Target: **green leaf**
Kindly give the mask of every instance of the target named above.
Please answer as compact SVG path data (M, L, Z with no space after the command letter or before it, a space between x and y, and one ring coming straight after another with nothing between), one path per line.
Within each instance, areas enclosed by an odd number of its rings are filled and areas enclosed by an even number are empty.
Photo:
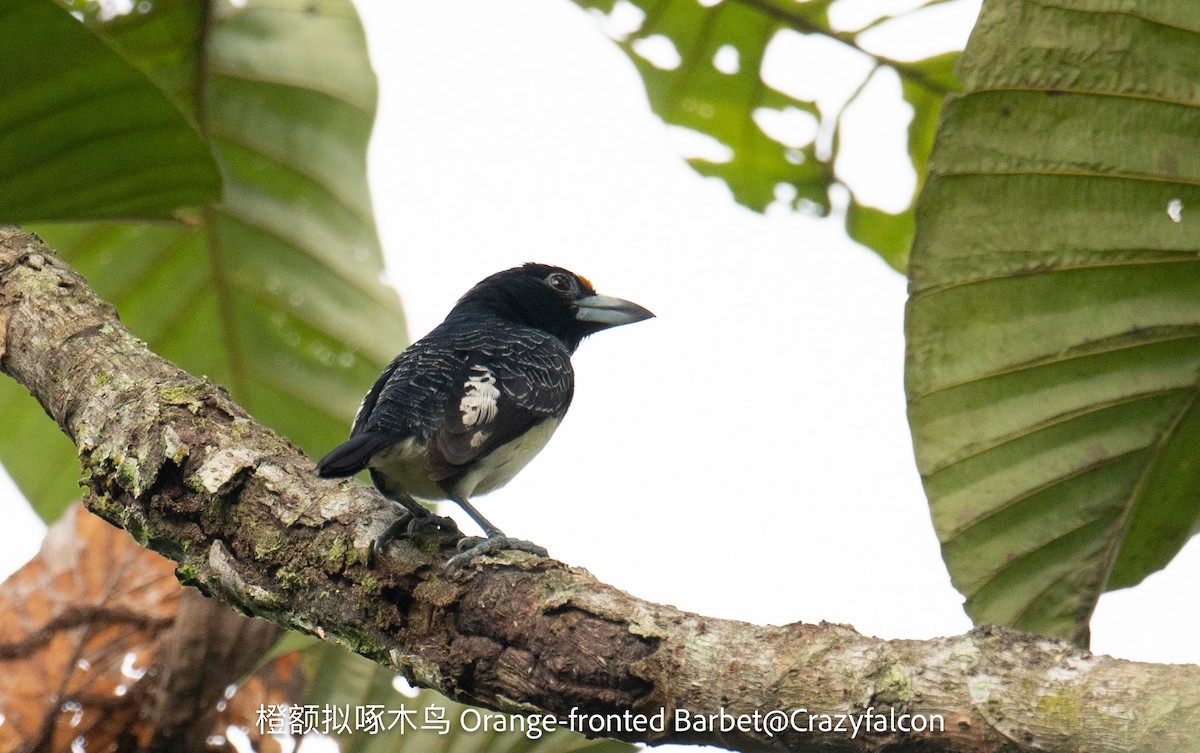
M630 753L638 749L634 745L612 740L589 740L579 734L562 728L547 732L529 724L527 719L459 704L432 690L419 690L414 698L400 693L393 686L394 672L337 646L322 643L303 650L305 672L311 678L309 695L302 704L317 707L321 719L327 707L338 709L349 722L346 730L337 736L343 753L394 753L452 750L458 753ZM356 715L376 715L384 729L377 731L355 725ZM505 731L494 731L500 724Z
M1102 591L1133 585L1171 560L1200 523L1200 409L1200 234L1188 210L1200 205L1200 111L1195 106L1195 82L1200 79L1200 5L1072 0L1052 6L1034 2L988 2L959 66L966 93L947 105L919 208L906 329L908 340L907 388L915 448L947 566L972 618L1069 638L1086 645L1089 618Z
M0 93L0 220L6 223L113 217L170 218L179 207L198 205L220 197L220 175L210 149L186 114L148 77L52 0L4 0L0 7Z
M761 213L776 199L776 185L785 184L795 187L794 203L804 202L824 213L830 209L828 190L833 178L830 164L817 159L815 143L786 145L769 137L753 119L756 110L785 110L789 107L819 118L815 103L792 98L766 86L759 73L768 42L783 25L774 15L742 3L726 2L708 8L692 0L635 0L632 4L645 13L645 20L635 34L615 40L628 55L642 76L652 110L667 123L696 131L712 138L732 151L727 162L693 158L688 161L701 174L722 179L729 187L737 201ZM658 67L644 56L646 40L669 41L681 59L678 65L670 68ZM576 0L582 7L611 12L612 3ZM718 68L718 54L726 49L730 62Z
M922 60L904 64L907 75L901 77L903 99L913 108L913 116L908 128L908 150L912 165L918 177L918 195L927 171L927 164L934 140L944 97L947 92L959 91L960 84L952 69L959 57L959 53L945 53Z
M109 12L114 4L102 4L93 0L59 0L91 27L100 31L104 39L119 50L122 56L142 70L184 110L194 117L198 90L196 82L201 70L198 64L205 39L203 34L207 16L216 3L193 0L146 0L131 5L126 14L105 17L107 5Z
M909 251L914 233L912 210L897 214L891 214L879 209L860 204L853 196L846 212L846 230L849 237L853 240L877 251L889 265L898 270L903 270L907 266Z
M768 48L781 30L826 37L842 42L875 61L877 67L892 67L900 77L906 101L915 109L909 132L909 155L921 179L943 95L958 88L951 67L955 54L940 55L916 62L902 62L867 53L858 46L857 34L894 19L885 15L856 33L833 31L828 18L829 0L800 3L765 0L730 0L718 3L699 3L694 0L629 0L645 16L636 31L613 39L629 56L643 78L652 110L667 123L703 134L728 149L730 157L724 161L693 157L687 160L698 173L724 181L738 202L760 213L780 199L797 208L825 215L833 207L829 189L840 181L834 169L840 148L836 137L829 155L818 149L816 133L835 130L842 111L822 112L815 102L792 97L769 86L762 77L762 64ZM879 252L890 265L903 271L912 237L911 207L894 216L864 205L852 196L846 228L855 240ZM763 117L793 110L811 117L817 126L806 143L783 143L762 128ZM613 0L575 0L576 4L599 13L613 13ZM647 43L673 48L679 59L677 66L647 50ZM808 71L802 75L822 75L820 71Z
M815 103L789 97L766 86L759 73L768 42L781 25L777 20L739 3L724 3L707 9L693 0L645 1L637 3L648 15L637 36L620 42L643 77L652 110L668 123L698 131L731 148L733 157L725 163L690 158L689 163L701 174L723 179L738 202L760 212L775 200L776 185L791 184L797 191L795 202L805 200L825 212L829 209L828 185L831 181L829 166L817 159L814 142L789 147L771 138L752 119L758 109L781 110L792 107L815 118L819 115ZM673 69L659 68L637 52L639 42L660 35L670 40L681 56L681 63ZM721 48L737 50L736 72L721 72L715 62Z
M323 453L344 438L357 404L386 362L407 343L398 297L380 279L383 268L366 179L366 149L374 114L375 88L361 27L350 2L251 2L240 8L219 4L205 41L206 56L191 77L160 61L187 58L180 50L158 49L156 56L132 55L172 81L193 80L203 89L187 99L203 103L201 123L212 144L224 174L224 201L203 206L191 221L152 225L112 224L58 225L37 228L49 244L80 270L102 297L116 305L123 322L160 354L187 370L224 384L257 419L285 434L312 455ZM0 436L0 459L43 517L51 519L78 494L79 467L73 449L18 386L0 382L0 413L23 430ZM177 3L155 3L141 23L172 44L188 46L199 34L200 16L178 12ZM125 37L132 21L119 19Z

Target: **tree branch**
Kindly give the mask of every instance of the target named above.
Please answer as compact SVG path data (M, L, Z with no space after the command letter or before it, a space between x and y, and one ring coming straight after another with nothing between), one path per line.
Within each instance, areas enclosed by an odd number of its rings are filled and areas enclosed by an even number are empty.
M926 641L883 641L838 624L764 626L714 619L647 602L597 581L587 571L523 553L504 553L451 573L443 567L454 551L452 537L404 539L371 568L366 559L369 544L396 514L393 505L359 483L318 480L311 462L286 440L257 424L219 387L187 374L150 352L80 278L35 237L13 228L0 228L0 369L26 386L79 448L90 509L177 562L180 580L242 611L340 643L454 699L506 711L552 713L565 725L571 713L664 715L666 729L636 731L628 720L605 728L608 735L632 741L706 743L748 751L1024 751L1065 749L1105 752L1196 749L1200 733L1200 667L1136 663L1092 655L1064 642L993 627ZM763 719L769 711L783 711L796 728L766 731ZM893 726L906 718L909 732Z

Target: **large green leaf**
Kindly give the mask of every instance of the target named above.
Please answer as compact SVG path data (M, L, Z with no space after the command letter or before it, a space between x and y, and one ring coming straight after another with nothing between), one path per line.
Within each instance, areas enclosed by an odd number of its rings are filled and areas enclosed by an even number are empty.
M201 204L219 198L220 174L209 147L180 107L147 76L52 0L1 0L0 5L0 166L0 223L117 217L170 218L178 208Z
M1087 642L1089 617L1102 591L1134 584L1166 564L1189 538L1200 516L1200 270L1200 226L1188 213L1200 204L1200 111L1196 107L1196 82L1200 80L1200 4L1145 1L1065 0L1057 3L989 1L958 67L966 92L948 104L919 207L907 322L908 356L907 388L917 457L948 568L975 622L995 622Z
M149 75L159 87L176 101L179 106L193 116L202 91L196 84L203 70L199 64L204 50L201 33L209 13L214 10L216 3L194 0L153 0L149 3L138 4L127 13L110 16L106 8L111 8L115 3L101 3L94 0L58 0L90 26L102 32L103 39L118 49L123 56Z
M368 63L361 26L349 1L272 1L236 7L222 2L202 13L186 13L179 2L157 2L135 17L95 23L101 35L113 29L112 43L139 42L129 55L181 99L195 103L201 130L210 139L224 176L224 200L206 205L188 219L153 225L105 224L40 226L37 230L117 308L124 322L156 351L190 371L223 383L258 419L282 432L310 453L321 453L342 439L359 400L387 360L406 343L403 319L395 293L381 283L382 262L366 180L366 147L374 115L375 81ZM77 495L78 466L73 450L22 390L6 381L0 384L0 411L11 430L0 434L0 459L43 517L52 518ZM178 90L190 80L198 88L192 92ZM188 49L203 50L203 57L189 57Z
M781 30L831 38L859 50L858 35L894 19L885 15L857 32L834 31L827 16L831 0L797 3L790 0L726 0L720 3L691 0L630 0L621 8L625 16L632 5L644 16L636 31L616 34L614 41L627 53L643 78L651 107L666 123L698 132L729 148L729 160L688 159L695 171L724 180L738 202L761 213L780 196L779 186L791 186L790 204L825 215L831 208L830 188L839 181L835 168L839 150L838 133L843 106L832 112L822 112L816 102L792 97L770 86L763 80L762 65L768 47ZM915 112L909 127L909 158L921 178L943 96L958 87L950 67L956 55L938 55L918 62L902 62L862 52L879 67L891 68L900 76L905 99ZM845 224L851 237L877 251L893 268L905 269L913 233L912 207L893 215L861 203L852 193ZM785 143L759 125L767 116L800 113L811 117L818 126L805 143ZM612 15L616 0L574 0L579 6ZM816 145L819 130L834 133L832 151L826 154ZM648 43L658 43L660 51L673 47L679 61L646 52ZM804 71L799 75L822 76L823 71Z
M403 695L393 688L394 674L383 667L335 645L320 643L303 650L305 671L311 678L309 695L303 704L318 709L317 719L325 720L325 709L331 709L330 717L344 719L344 730L338 736L342 753L422 753L433 750L451 750L457 753L487 753L501 750L507 753L631 753L638 749L631 744L610 740L588 740L580 734L563 729L544 733L505 714L459 704L431 690L419 690L415 697ZM356 726L356 715L367 723ZM495 731L499 725L506 731ZM322 724L317 731L326 731Z

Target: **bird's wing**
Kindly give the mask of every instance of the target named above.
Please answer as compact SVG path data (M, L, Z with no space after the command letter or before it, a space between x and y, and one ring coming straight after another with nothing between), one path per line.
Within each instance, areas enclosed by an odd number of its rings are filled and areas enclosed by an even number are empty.
M452 342L439 337L427 337L409 347L389 365L364 400L351 432L351 436L364 432L381 432L392 436L397 441L413 437L423 443L441 422L446 396L453 394L467 357Z
M454 389L465 359L450 343L440 343L435 340L425 339L408 348L390 363L364 398L355 417L349 439L328 453L318 464L319 475L330 477L349 476L365 468L374 455L399 442L415 437L422 445L441 422L444 408L444 396Z
M573 397L574 379L568 351L556 338L535 329L491 330L460 341L459 345L468 356L444 413L441 425L431 436L427 452L427 462L431 477L436 481L448 480L463 471L464 466L513 440L546 419L559 418L565 413Z
M362 401L355 415L350 433L351 437L362 434L384 389L404 358L403 353L392 360L380 375L377 380Z

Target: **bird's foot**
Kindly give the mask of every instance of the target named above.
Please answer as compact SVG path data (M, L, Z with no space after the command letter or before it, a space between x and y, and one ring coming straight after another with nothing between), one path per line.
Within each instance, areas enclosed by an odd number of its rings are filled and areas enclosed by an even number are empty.
M456 534L460 533L457 523L450 517L437 515L431 512L424 515L417 515L407 512L396 522L403 525L406 533L424 533L439 531Z
M472 537L465 537L459 541L458 548L459 552L447 562L447 567L452 569L462 566L474 558L484 554L502 550L524 551L540 557L548 557L548 553L545 548L526 540L512 538L502 534L496 534L486 538Z
M461 532L453 519L437 515L428 511L423 514L416 514L411 511L406 510L394 521L372 542L371 551L372 561L392 541L404 534L417 534L441 531L457 535Z

